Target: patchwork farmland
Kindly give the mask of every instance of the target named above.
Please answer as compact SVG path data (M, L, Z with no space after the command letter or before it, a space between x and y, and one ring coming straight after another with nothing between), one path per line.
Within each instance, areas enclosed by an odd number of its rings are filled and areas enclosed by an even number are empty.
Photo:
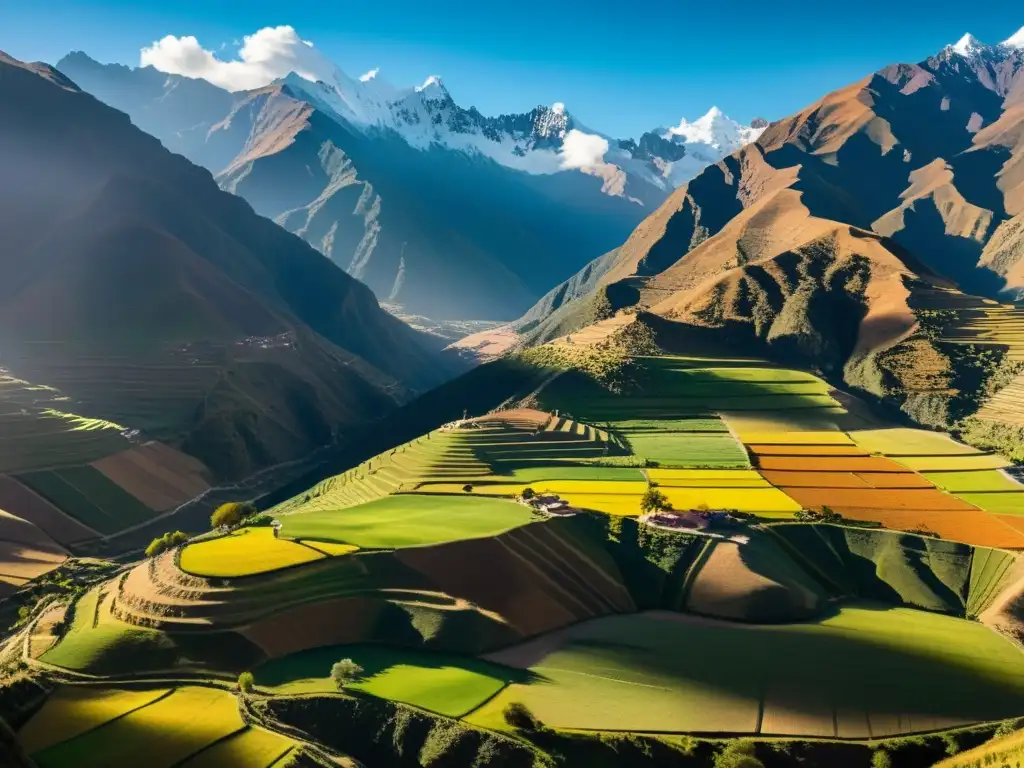
M1024 613L1023 525L1012 507L1023 490L1004 469L1006 460L931 432L886 424L811 374L753 361L661 357L641 359L637 393L615 394L572 372L549 378L529 404L453 421L371 457L265 510L268 519L208 533L139 563L40 614L26 630L25 663L59 673L62 683L18 734L39 766L65 765L72 754L117 739L104 755L111 765L127 764L143 728L159 734L169 766L248 764L275 768L325 735L318 725L333 707L359 706L367 733L390 733L383 703L427 729L464 729L480 747L504 755L534 737L508 720L508 705L523 704L560 750L582 735L644 733L663 740L685 733L706 746L722 734L885 745L890 738L968 728L1024 714ZM210 481L203 466L153 446L131 448L88 465L27 472L18 485L76 525L101 533L153 514ZM652 490L677 512L705 515L706 526L677 528L641 518L643 500ZM345 730L343 752L373 765L374 746ZM561 514L528 503L529 491L566 502ZM841 524L807 523L808 512L839 512ZM93 507L59 494L60 483L79 490ZM354 672L340 682L331 671L343 659ZM242 672L253 673L251 692L234 687Z

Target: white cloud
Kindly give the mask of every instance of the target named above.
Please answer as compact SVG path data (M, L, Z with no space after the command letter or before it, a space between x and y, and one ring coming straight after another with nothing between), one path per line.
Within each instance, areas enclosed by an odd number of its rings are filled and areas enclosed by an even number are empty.
M141 50L140 61L142 66L150 65L163 72L205 79L214 84L233 91L257 88L293 72L308 80L327 80L335 70L333 64L315 49L312 43L301 39L295 29L289 26L263 28L251 35L245 36L235 59L227 60L221 59L213 52L202 47L194 36L177 37L169 35Z
M599 135L585 133L577 129L571 129L565 136L559 154L562 169L586 168L601 165L604 161L604 155L609 151L609 142Z
M378 74L381 68L377 67L370 70L359 77L360 82L367 82L374 79Z

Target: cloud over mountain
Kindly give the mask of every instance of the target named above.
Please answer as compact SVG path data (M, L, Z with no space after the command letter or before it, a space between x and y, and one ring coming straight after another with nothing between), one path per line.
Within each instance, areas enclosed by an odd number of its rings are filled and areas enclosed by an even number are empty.
M140 63L166 73L204 79L231 91L247 90L262 87L293 72L308 80L327 79L335 66L316 49L311 42L302 40L292 26L264 27L244 38L236 59L226 60L219 58L215 52L203 48L195 36L166 36L141 50Z

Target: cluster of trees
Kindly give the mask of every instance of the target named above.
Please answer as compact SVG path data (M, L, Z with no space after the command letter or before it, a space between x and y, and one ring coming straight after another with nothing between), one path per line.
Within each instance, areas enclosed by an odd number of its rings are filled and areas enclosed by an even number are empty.
M228 502L219 506L213 513L211 517L211 527L215 529L223 527L232 528L238 526L245 518L256 516L259 512L252 502Z
M153 539L146 549L145 553L147 557L154 557L168 550L185 543L189 538L188 534L181 531L175 531L166 533L160 537Z

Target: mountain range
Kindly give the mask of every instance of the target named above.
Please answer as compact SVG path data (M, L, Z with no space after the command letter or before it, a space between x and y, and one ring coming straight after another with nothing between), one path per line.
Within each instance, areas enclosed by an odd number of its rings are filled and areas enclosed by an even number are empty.
M693 123L652 130L635 139L617 140L581 125L561 103L524 113L489 117L457 105L439 78L431 77L418 87L397 89L374 72L356 80L333 66L329 77L314 82L293 73L259 89L232 93L200 79L164 74L150 66L137 68L100 64L79 51L62 58L56 69L102 101L128 114L136 125L160 139L166 147L211 170L222 188L242 196L262 215L275 219L371 288L380 300L402 306L404 312L448 319L510 319L519 315L550 287L621 241L678 186L707 166L758 137L767 125L741 126L715 108Z
M959 303L1024 300L1024 32L991 47L968 36L919 63L891 65L769 125L756 140L706 168L676 191L620 245L553 289L525 315L501 333L465 338L461 347L494 350L546 341L634 307L695 328L718 329L722 340L731 339L799 357L845 382L879 394L895 391L928 402L940 379L948 385L951 367L923 334L920 309L942 310Z
M293 235L256 213L243 199L220 190L208 172L163 147L159 141L131 124L128 117L85 93L61 73L45 64L28 64L0 55L0 100L13 107L0 111L0 237L0 302L5 378L61 395L61 407L178 445L200 458L221 477L239 477L261 467L301 457L358 423L369 422L452 375L433 338L420 334L381 309L370 290ZM41 423L26 408L4 402L4 417L23 420L29 433Z

